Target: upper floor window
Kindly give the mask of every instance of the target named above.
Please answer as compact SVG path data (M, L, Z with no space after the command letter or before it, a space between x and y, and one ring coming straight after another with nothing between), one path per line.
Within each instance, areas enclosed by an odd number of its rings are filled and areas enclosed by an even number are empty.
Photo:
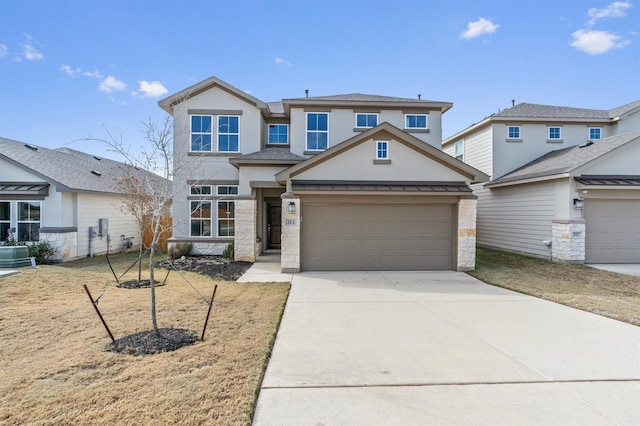
M200 152L208 152L212 151L212 116L208 115L191 115L191 151Z
M427 129L427 114L405 114L405 128L410 129Z
M376 159L385 159L385 160L389 158L388 143L387 141L377 141L376 144Z
M589 128L589 140L597 140L601 139L601 137L602 129L598 127L593 127Z
M268 124L268 144L288 144L288 124Z
M307 150L318 151L326 150L328 146L328 113L307 113L307 119L306 148Z
M548 130L548 139L551 140L561 140L561 128L559 127L549 127Z
M464 140L459 140L461 141L457 141L454 145L454 157L460 161L464 161Z
M25 202L17 202L17 221L18 241L39 241L39 232L41 217L41 201L27 201Z
M520 126L508 126L508 139L520 139L521 137L521 130Z
M356 113L356 128L368 128L377 126L378 122L378 114Z
M211 195L212 193L212 189L210 185L192 185L190 188L190 194L193 195Z
M217 195L238 195L238 185L218 185L217 188Z
M218 152L239 152L239 116L218 116Z

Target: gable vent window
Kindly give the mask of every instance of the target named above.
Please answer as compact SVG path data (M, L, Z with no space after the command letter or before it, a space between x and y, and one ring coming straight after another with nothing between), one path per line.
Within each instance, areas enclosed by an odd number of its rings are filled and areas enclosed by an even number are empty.
M102 174L101 172L94 170L92 170L91 173L97 176L101 176Z

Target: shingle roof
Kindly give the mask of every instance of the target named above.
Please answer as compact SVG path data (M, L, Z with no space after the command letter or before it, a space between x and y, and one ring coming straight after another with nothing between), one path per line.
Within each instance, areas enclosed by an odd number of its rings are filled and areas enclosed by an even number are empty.
M283 102L277 101L279 102L267 102L267 106L271 114L284 114L284 107L282 103Z
M116 180L123 177L123 171L134 169L136 173L150 177L159 184L165 181L162 177L141 169L112 160L96 156L67 148L53 150L0 137L0 157L22 167L46 180L54 183L59 191L86 191L110 193L122 193L117 184Z
M613 136L594 142L550 152L515 170L486 184L488 187L499 184L553 175L568 173L626 144L640 139L640 130Z
M386 96L376 95L372 95L357 93L350 94L345 94L325 96L309 97L286 99L286 101L336 101L379 102L422 102L427 103L436 101L421 100L414 98L406 98Z
M521 103L511 108L506 109L491 116L498 118L537 118L560 119L603 119L605 120L612 119L640 107L640 100L639 100L608 110L602 110L546 105L525 103Z
M237 167L242 164L243 165L259 164L266 165L293 165L303 161L307 158L290 152L289 149L284 147L280 148L271 147L255 152L232 158L228 161L233 165Z
M611 118L615 118L625 114L636 109L640 108L640 100L638 100L621 106L608 110L609 117Z

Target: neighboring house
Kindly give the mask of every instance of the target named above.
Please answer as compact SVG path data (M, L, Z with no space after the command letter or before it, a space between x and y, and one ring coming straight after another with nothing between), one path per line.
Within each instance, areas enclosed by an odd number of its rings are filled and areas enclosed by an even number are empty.
M159 184L163 181L160 177L118 162L66 148L52 150L26 143L0 138L0 241L4 241L10 232L18 241L28 243L46 240L58 251L53 259L63 261L106 252L108 243L111 251L119 251L126 247L128 241L138 246L141 241L137 222L132 215L123 212L122 205L123 196L116 182L125 172L147 177Z
M526 253L572 263L640 263L640 124L640 100L609 110L596 110L522 103L491 116L448 138L442 145L444 151L491 176L493 180L486 184L474 186L474 194L478 196L477 219L477 241L479 245Z
M423 269L466 270L475 267L475 200L469 185L488 180L485 174L440 151L442 114L452 107L452 103L358 94L290 99L266 103L216 78L212 77L158 102L174 119L174 166L176 193L173 202L174 235L169 244L193 243L195 253L220 254L230 244L234 244L236 260L254 261L259 254L270 249L281 250L282 271L319 270L416 270Z

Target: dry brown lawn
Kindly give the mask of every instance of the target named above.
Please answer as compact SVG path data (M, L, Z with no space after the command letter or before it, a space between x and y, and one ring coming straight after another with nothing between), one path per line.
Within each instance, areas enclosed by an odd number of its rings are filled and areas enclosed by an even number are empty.
M116 338L150 328L149 289L130 290L110 287L115 281L102 257L59 266L40 266L36 269L22 269L20 273L0 280L0 424L128 424L132 425L199 424L233 425L250 423L261 380L289 290L289 283L249 284L218 282L216 298L204 341L171 352L147 356L134 356L103 351L110 341L82 286L86 282L95 298L108 288L98 305ZM165 286L157 288L159 327L188 328L201 333L208 306L177 273L172 272ZM208 299L216 283L207 277L186 272L189 281ZM134 257L130 255L116 258L117 269L122 271Z
M581 265L568 265L526 256L483 248L479 248L477 252L476 270L469 274L484 282L541 298L636 325L640 325L640 277L618 274Z

